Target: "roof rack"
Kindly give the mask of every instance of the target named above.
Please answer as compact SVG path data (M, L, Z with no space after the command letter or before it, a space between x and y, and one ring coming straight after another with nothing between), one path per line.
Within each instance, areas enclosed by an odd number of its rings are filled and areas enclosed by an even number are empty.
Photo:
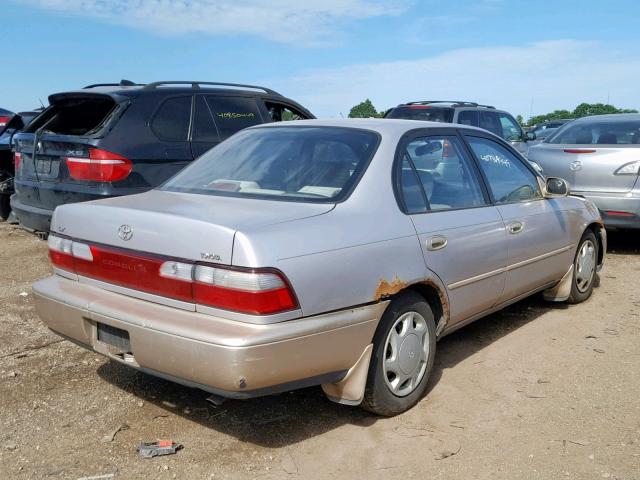
M404 105L424 105L442 103L449 103L455 106L462 106L481 107L495 109L494 106L479 104L475 102L461 101L438 100L432 101L418 101L408 102Z
M211 86L234 87L261 90L269 94L281 96L279 93L271 89L265 87L245 84L241 84L220 82L211 82L189 81L159 81L147 84L144 88L146 90L156 89L158 87L168 85L191 85L192 90L197 90L201 88L201 85L207 86Z
M97 87L114 86L119 86L123 87L132 86L142 86L145 84L138 84L129 80L123 79L118 83L100 83L88 85L82 88L84 89L88 89Z

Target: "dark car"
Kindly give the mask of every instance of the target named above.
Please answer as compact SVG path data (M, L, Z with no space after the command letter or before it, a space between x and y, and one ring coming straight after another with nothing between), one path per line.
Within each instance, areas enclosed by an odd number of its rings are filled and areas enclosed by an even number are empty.
M40 113L38 110L15 113L0 109L0 220L8 220L11 211L10 204L10 196L14 193L13 181L15 169L14 166L14 158L11 147L13 136L22 129L36 116Z
M13 142L16 161L15 193L11 198L11 205L22 227L36 231L48 231L53 211L58 205L143 192L161 184L203 153L238 131L252 125L283 120L315 118L305 107L268 88L237 84L183 81L157 82L144 85L123 81L118 84L91 85L81 90L54 94L49 97L50 106L24 130L14 136Z
M395 119L408 119L449 123L455 123L482 128L508 141L522 154L526 156L528 148L527 142L535 138L534 136L527 136L513 116L507 112L488 105L482 105L475 102L461 101L437 101L417 101L401 104L387 111L384 118Z

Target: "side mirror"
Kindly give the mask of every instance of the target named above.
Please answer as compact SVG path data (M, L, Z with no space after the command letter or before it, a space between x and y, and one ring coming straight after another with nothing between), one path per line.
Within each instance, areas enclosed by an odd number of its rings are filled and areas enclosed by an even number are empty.
M563 179L555 177L549 177L546 179L545 192L545 198L549 198L564 197L569 194L569 184Z
M530 131L526 133L525 137L526 141L531 141L536 140L537 137L535 133L536 132Z

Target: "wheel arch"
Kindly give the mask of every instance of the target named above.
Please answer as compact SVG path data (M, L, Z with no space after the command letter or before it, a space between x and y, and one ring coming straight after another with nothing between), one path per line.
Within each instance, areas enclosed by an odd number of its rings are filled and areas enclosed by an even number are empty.
M436 278L427 278L407 285L403 285L394 292L383 296L384 298L392 300L399 295L405 292L413 292L419 294L429 305L433 312L436 323L436 335L439 336L449 321L450 312L448 296L443 284Z
M584 231L591 230L594 234L598 243L598 268L601 268L603 264L607 248L607 241L606 230L603 224L598 222L593 222L588 224Z

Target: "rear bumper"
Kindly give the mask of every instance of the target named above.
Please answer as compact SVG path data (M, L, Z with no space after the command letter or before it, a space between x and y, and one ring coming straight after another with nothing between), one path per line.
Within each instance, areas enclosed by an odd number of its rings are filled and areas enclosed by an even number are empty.
M164 306L114 293L54 275L33 285L37 312L49 328L80 345L126 365L179 383L230 398L247 398L314 385L337 382L355 365L371 341L387 302L268 325L250 324ZM129 332L132 357L128 361L111 353L107 345L97 340L97 323L109 325Z
M612 193L588 192L571 192L585 197L592 201L599 209L606 227L609 228L632 229L640 229L640 193L636 192L616 194ZM619 214L613 214L607 212L619 212Z
M27 205L26 205L19 201L17 194L11 196L10 202L11 208L22 226L30 230L48 232L50 228L51 218L54 211Z

